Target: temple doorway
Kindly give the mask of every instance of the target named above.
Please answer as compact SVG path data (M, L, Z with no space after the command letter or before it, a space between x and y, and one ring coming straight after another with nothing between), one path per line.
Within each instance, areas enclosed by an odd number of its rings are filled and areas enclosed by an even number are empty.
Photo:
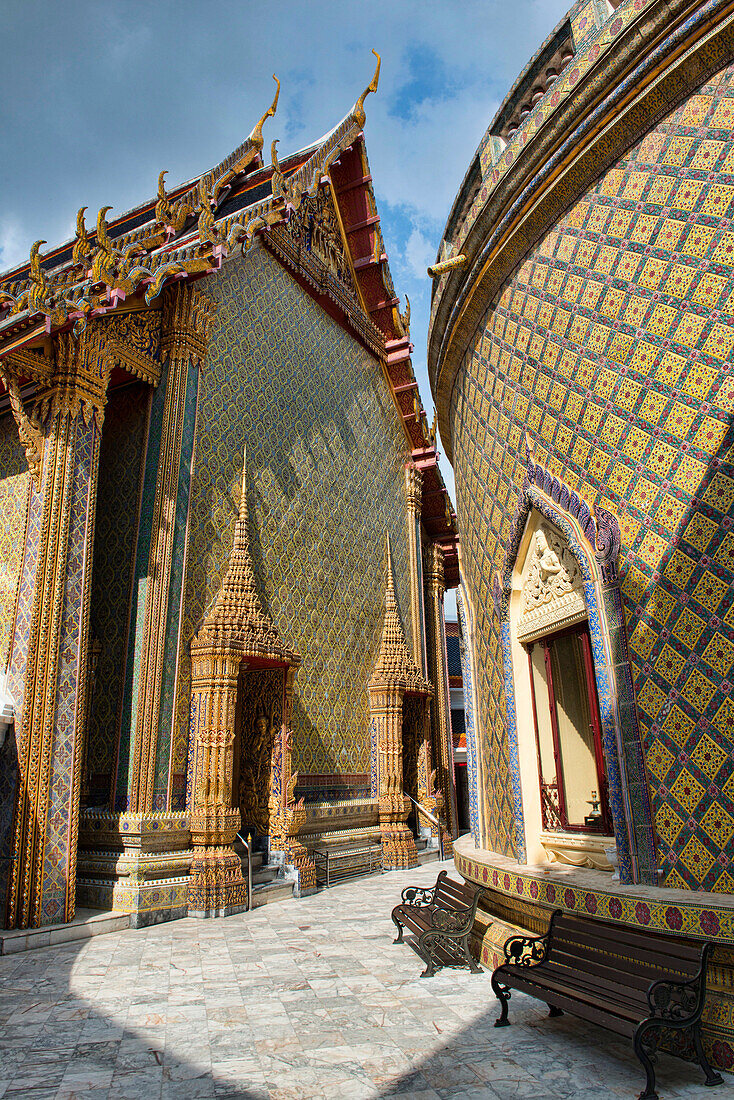
M423 734L423 727L425 707L425 701L423 697L415 695L406 695L403 701L402 724L402 741L404 793L417 802L419 801L418 767L420 740ZM411 807L407 820L407 824L414 837L418 836L419 821L415 804L411 801Z
M252 835L254 850L266 851L270 829L273 744L282 727L284 698L284 667L252 669L244 661L240 670L238 682L235 751L235 787L242 818L242 836Z

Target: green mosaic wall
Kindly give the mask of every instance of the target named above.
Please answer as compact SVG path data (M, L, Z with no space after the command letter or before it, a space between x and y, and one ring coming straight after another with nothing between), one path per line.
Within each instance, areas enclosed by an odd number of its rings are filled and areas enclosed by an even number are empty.
M231 546L245 439L248 450L250 535L253 563L263 603L281 635L303 658L296 680L294 711L294 767L304 773L356 773L369 771L367 684L376 655L384 605L386 532L390 532L398 599L410 641L408 564L404 467L407 456L405 438L379 365L300 288L267 252L259 250L233 262L203 285L217 307L208 358L200 380L196 465L192 487L184 624L179 654L180 670L173 770L185 762L189 701L189 641L217 592Z
M111 392L105 411L100 453L90 617L90 638L99 640L102 646L98 662L91 702L86 768L83 789L89 805L102 805L108 802L116 755L121 695L123 685L130 596L131 573L134 560L139 497L140 470L151 389L141 382Z
M657 126L594 185L539 243L496 296L469 348L453 392L451 413L463 562L477 617L477 684L489 797L487 844L507 855L514 854L501 648L491 594L493 575L502 563L524 473L521 440L526 429L536 440L536 459L592 503L602 504L618 517L622 533L620 565L637 700L666 885L732 892L731 843L734 832L734 714L730 678L734 655L734 523L734 455L730 419L734 404L734 382L729 365L734 345L734 224L730 216L734 190L734 69L726 69Z
M0 420L0 514L2 521L0 528L0 673L4 673L8 666L15 610L16 591L23 552L29 484L30 478L24 452L20 444L17 427L12 417L8 415Z

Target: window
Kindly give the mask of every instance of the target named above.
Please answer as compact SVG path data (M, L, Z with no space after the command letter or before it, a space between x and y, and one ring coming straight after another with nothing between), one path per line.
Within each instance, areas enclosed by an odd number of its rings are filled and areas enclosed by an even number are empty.
M542 825L545 831L592 832L609 835L612 831L601 737L601 728L588 626L584 623L540 639L528 645L531 689L539 769Z

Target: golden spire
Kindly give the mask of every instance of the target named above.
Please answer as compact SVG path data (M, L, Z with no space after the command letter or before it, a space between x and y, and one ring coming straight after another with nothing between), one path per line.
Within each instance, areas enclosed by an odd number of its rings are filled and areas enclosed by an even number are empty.
M360 128L364 126L366 119L366 114L364 110L364 103L367 96L370 92L377 93L381 63L381 57L373 48L372 52L377 59L377 63L374 75L371 82L359 98L354 107L352 113Z
M379 652L370 683L386 681L407 690L427 694L431 693L431 688L416 665L407 645L400 617L394 588L392 559L389 534L386 541L386 584L384 617Z
M277 86L275 95L271 105L253 129L248 140L254 144L260 150L263 148L264 140L262 132L264 123L269 117L273 117L276 112L279 97L280 87L280 82L274 73L273 78L276 82Z
M268 616L264 613L256 587L249 549L249 520L247 500L247 460L245 447L243 454L243 466L240 498L234 536L226 573L212 611L205 621L204 627L234 627L238 630L257 637L260 647L265 643L269 649L277 644L277 632Z

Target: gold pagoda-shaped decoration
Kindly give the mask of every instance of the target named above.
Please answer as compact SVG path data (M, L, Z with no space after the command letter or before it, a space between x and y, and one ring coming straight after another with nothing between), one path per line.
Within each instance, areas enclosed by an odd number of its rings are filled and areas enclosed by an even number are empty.
M237 696L241 670L249 664L284 669L284 726L277 734L278 742L287 744L286 732L293 674L301 659L283 645L273 624L264 611L257 591L249 548L246 467L245 452L240 502L226 574L213 606L191 644L192 678L192 722L194 730L193 797L190 826L194 853L189 891L189 912L204 915L223 915L246 907L247 885L242 878L240 861L232 846L241 824L241 812L233 780L235 772ZM277 781L279 793L285 773L290 774L289 761L282 761Z
M386 684L400 689L405 693L432 695L432 687L423 677L414 660L407 645L399 613L394 587L391 549L388 536L387 545L387 576L385 600L385 608L379 652L370 682L370 687Z
M388 537L386 559L387 573L384 616L379 652L368 687L373 730L372 749L376 756L378 810L383 854L383 866L387 869L407 868L417 865L415 839L407 824L411 803L405 792L403 760L403 700L406 695L424 696L427 705L433 693L431 685L422 676L408 648L400 618L393 582L392 556Z

